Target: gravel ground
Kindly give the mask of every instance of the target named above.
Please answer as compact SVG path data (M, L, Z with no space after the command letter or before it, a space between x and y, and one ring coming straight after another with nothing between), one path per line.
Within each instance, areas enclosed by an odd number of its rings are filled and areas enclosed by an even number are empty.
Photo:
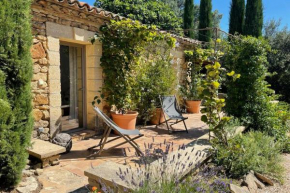
M260 188L258 191L258 193L290 193L290 154L284 154L283 156L282 154L283 163L282 163L285 169L285 173L284 182L282 185L276 182L274 186L268 186L265 188L261 190Z

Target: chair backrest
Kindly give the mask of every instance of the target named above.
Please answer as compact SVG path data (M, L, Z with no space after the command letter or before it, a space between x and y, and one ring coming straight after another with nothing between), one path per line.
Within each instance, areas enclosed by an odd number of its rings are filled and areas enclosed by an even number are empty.
M135 129L136 130L126 130L121 128L114 122L104 113L97 107L94 107L94 109L99 117L110 127L118 133L125 135L139 135L141 134L139 130Z
M161 102L162 108L165 114L170 118L176 117L180 117L183 115L178 111L177 104L178 106L176 98L173 94L173 96L160 96L160 100Z

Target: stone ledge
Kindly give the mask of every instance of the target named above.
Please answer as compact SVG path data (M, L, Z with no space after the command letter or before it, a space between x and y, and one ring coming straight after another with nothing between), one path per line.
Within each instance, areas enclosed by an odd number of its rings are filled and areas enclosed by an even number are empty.
M89 184L93 186L97 186L99 190L100 188L101 190L101 186L109 187L114 189L114 192L125 192L126 188L127 190L132 189L123 181L122 181L120 177L115 174L120 171L120 168L122 171L126 171L128 167L114 162L104 162L106 163L100 165L95 168L92 168L88 170L84 171L84 175L88 177L89 179Z
M66 150L64 147L54 144L53 144L49 142L38 139L34 139L30 142L32 142L32 148L28 148L27 150L29 154L30 155L39 159L43 159L51 157L62 153L66 152Z

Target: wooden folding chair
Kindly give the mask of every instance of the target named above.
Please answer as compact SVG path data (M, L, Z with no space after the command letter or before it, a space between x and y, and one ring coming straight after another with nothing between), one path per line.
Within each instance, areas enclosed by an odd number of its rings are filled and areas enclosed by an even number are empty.
M159 122L156 126L156 127L160 125L161 124L166 123L167 128L169 133L176 132L180 132L173 129L172 125L174 125L180 122L183 122L184 124L185 130L188 134L188 130L187 127L185 123L185 120L189 118L187 117L183 117L180 111L178 110L180 109L175 95L171 95L173 96L159 96L159 97L161 104L165 121L164 122L160 122L161 116L160 114ZM171 120L175 120L175 123L169 125L169 123L167 123ZM170 129L171 127L171 131Z
M134 140L135 140L143 136L143 134L141 134L139 130L135 129L136 130L127 130L123 129L118 126L105 114L97 107L93 107L99 117L106 123L107 127L106 127L99 144L89 148L87 149L89 150L93 149L97 147L100 147L99 151L96 152L88 156L87 158L95 157L99 155L101 155L102 151L103 151L118 147L124 144L129 143L136 151L137 155L142 156L140 155L144 155L142 151L140 149L138 145ZM104 149L105 145L122 137L125 141L106 149ZM107 142L109 135L113 129L118 135L118 136L108 141ZM137 136L133 138L129 136Z

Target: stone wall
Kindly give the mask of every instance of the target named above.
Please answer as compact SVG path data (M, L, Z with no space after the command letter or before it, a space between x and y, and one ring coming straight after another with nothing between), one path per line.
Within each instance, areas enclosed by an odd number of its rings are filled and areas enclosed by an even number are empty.
M50 117L49 106L49 99L48 76L49 62L47 56L47 38L42 35L36 35L33 39L33 46L31 50L34 65L33 66L33 78L31 84L32 88L33 104L34 125L35 130L33 132L33 137L37 137L38 133L41 139L45 140L49 140L49 121ZM40 129L41 132L38 132L39 127Z
M32 4L32 22L33 44L31 51L34 64L33 67L33 79L31 83L32 87L33 101L33 113L35 122L34 125L33 137L38 137L44 140L48 140L59 130L61 114L60 89L60 59L59 54L60 38L67 38L68 41L73 40L78 40L81 44L85 41L89 45L89 39L108 18L99 18L101 17L91 13L84 13L85 9L79 9L75 6L70 6L70 4L66 2L58 2L51 0L34 0ZM99 67L100 53L94 54L95 52L99 51L101 52L101 45L94 46L91 45L87 46L88 65L89 69L95 66ZM93 127L93 114L90 110L88 123L92 129ZM98 85L100 86L102 82L102 75L98 75ZM94 94L88 85L89 90L86 94L90 95ZM89 38L85 31L91 32ZM90 75L88 78L97 79ZM71 27L68 31L66 27ZM101 69L98 74L102 73ZM89 106L90 102L86 105Z

